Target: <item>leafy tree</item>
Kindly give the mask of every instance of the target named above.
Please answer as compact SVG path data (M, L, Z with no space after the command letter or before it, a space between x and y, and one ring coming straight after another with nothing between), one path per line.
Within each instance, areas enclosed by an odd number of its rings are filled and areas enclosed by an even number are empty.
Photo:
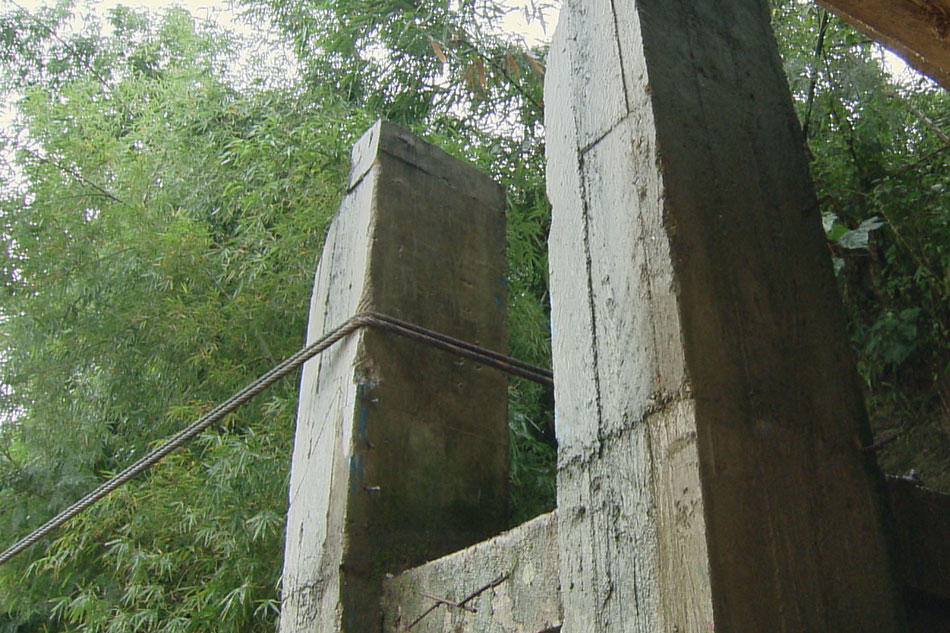
M812 171L823 202L823 217L849 318L852 339L866 386L873 427L884 436L898 432L900 440L881 453L882 466L894 475L918 467L928 485L950 492L950 465L945 457L950 446L950 165L950 94L924 77L898 82L886 72L880 47L820 7L794 0L773 3L775 24L790 83L813 160Z
M7 163L0 174L2 388L0 392L0 539L8 543L234 391L301 344L314 265L323 234L343 190L351 142L379 115L404 125L479 166L504 185L508 194L509 296L512 355L543 365L550 365L546 247L550 210L544 191L542 98L545 46L531 47L492 28L505 10L493 0L331 0L327 1L241 0L253 21L276 26L292 45L303 73L300 83L265 67L243 82L229 74L243 44L177 9L156 17L121 7L71 33L73 7L67 2L32 14L12 9L0 15L1 95L19 114L0 142ZM946 445L948 337L949 96L926 82L898 85L882 71L878 47L809 2L774 0L774 22L808 146L855 344L878 429L899 428L901 439L884 458L892 473L915 465L950 490L946 459L918 463L922 445ZM266 630L274 625L296 387L288 381L70 524L71 528L0 570L0 631ZM514 522L554 506L553 396L549 390L515 379L510 388Z
M333 0L329 2L299 2L291 0L240 0L252 18L275 27L290 39L301 63L306 85L330 90L338 99L375 117L382 117L408 128L483 169L505 187L508 198L509 310L510 354L541 366L551 367L547 262L547 240L551 209L546 197L542 97L546 46L531 47L518 38L494 28L509 10L496 0L411 0ZM554 465L553 391L522 380L511 380L509 406L512 454L512 519L514 524L555 506ZM535 0L529 4L531 15L542 22L559 1Z
M121 7L110 12L108 26L87 22L81 34L67 35L68 5L32 14L14 10L1 16L4 94L17 96L17 121L2 140L5 155L13 157L0 193L2 252L3 420L0 432L0 531L6 545L259 374L301 344L313 272L323 233L341 195L351 142L369 120L329 97L287 89L237 92L224 78L238 43L180 10L169 10L158 19ZM7 630L233 630L273 625L286 498L285 485L297 389L288 381L254 405L231 415L222 426L73 523L52 541L0 569L0 622Z
M0 534L22 534L298 346L319 242L341 193L352 140L380 113L427 134L465 158L481 163L508 186L510 206L512 352L542 364L548 363L545 244L549 209L544 196L540 109L527 103L526 86L504 87L479 56L460 94L481 118L493 116L488 97L530 114L521 137L484 131L446 100L394 117L399 104L362 102L330 83L267 89L263 80L239 91L226 80L226 66L239 51L236 42L174 10L158 19L120 7L109 14L110 36L95 22L69 36L70 6L65 4L33 15L17 10L2 16L5 95L18 95L18 122L2 143L15 157L0 200L5 256L3 428L0 466ZM296 388L288 383L259 405L230 416L226 424L70 524L71 528L0 571L0 622L9 630L206 630L270 627L275 616L287 469ZM516 486L522 516L553 504L550 392L520 381L511 383ZM541 62L497 39L505 74L522 73L540 96ZM425 55L449 62L455 51L426 38Z

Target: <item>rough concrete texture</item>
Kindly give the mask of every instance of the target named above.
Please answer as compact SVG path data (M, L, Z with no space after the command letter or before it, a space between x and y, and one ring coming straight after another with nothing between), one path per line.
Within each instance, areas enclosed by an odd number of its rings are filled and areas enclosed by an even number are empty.
M437 603L423 594L458 602L499 579L505 578L495 586L487 589L465 605L475 609L475 613L443 604L427 614L412 627L413 633L538 633L552 629L561 623L557 526L556 514L550 512L495 538L405 572L385 582L383 605L385 633L401 633Z
M557 436L559 441L558 515L565 630L590 632L809 631L867 632L904 630L902 607L884 529L883 485L872 458L859 450L870 438L801 137L769 25L767 3L756 0L566 0L553 43L546 86L549 192L554 206L550 245Z
M914 589L950 601L950 496L920 486L903 478L888 478L887 485L894 518L901 564L900 572L904 585ZM950 621L946 621L943 630L950 630Z
M397 572L496 534L505 524L507 490L507 379L502 373L376 330L355 333L304 366L291 478L283 584L281 632L319 631L357 633L380 630L378 603L384 573ZM312 342L360 310L374 310L499 351L507 350L505 295L505 204L502 190L481 173L393 125L378 122L354 147L350 188L331 227L317 271L307 339Z
M945 89L950 89L950 6L950 0L819 0L819 4L832 11L856 28L898 54L911 65L940 83Z
M895 522L901 574L910 633L932 633L936 631L950 631L950 522L950 496L927 489L903 478L888 478L887 486Z

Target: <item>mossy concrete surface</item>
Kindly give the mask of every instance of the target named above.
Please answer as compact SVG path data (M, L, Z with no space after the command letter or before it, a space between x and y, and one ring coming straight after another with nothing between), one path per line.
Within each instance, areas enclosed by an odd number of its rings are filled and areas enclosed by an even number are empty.
M304 366L292 468L282 593L281 632L377 633L380 625L379 600L383 574L402 570L495 535L505 526L508 472L507 376L497 371L386 332L365 329L351 335ZM380 121L355 145L349 190L328 234L316 276L308 334L311 343L362 310L373 310L503 353L507 351L505 275L505 198L502 189L484 174L398 127Z
M801 134L771 29L768 3L757 0L567 0L563 5L549 60L545 91L549 191L553 207L549 249L558 459L558 512L565 631L592 633L743 631L894 633L904 629L904 612L887 532L885 485L872 456L859 450L872 442Z

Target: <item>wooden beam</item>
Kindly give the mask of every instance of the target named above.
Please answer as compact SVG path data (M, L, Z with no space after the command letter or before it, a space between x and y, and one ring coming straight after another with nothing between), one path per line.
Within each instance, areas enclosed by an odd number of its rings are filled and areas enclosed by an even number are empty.
M866 34L895 52L920 71L934 79L946 88L950 89L950 0L818 0L819 4L830 10Z

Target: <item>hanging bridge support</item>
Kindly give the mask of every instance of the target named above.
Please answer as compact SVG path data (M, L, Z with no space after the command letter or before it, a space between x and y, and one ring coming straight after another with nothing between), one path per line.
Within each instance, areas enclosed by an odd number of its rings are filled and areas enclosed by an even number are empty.
M561 580L565 632L698 632L705 631L887 632L904 630L902 607L892 567L882 482L871 455L859 449L871 440L802 140L769 23L768 3L758 0L567 0L562 9L547 76L548 187L554 205L550 249L559 462L558 497Z
M282 595L281 633L323 632L374 633L382 626L379 605L383 577L497 534L505 526L508 471L507 378L503 373L374 329L361 329L304 366L291 478ZM328 235L317 271L307 338L312 341L361 310L374 310L503 353L507 347L505 276L505 203L503 191L486 176L395 126L380 121L355 145L349 190Z

